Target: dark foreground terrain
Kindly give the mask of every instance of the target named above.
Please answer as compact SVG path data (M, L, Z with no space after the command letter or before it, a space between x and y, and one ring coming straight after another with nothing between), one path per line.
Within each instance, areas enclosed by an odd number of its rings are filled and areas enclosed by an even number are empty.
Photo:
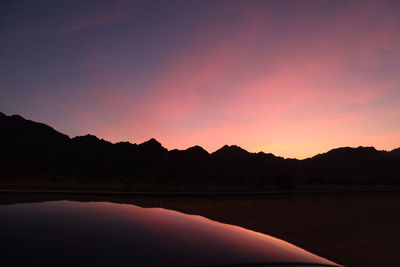
M130 203L145 207L160 207L203 216L220 222L237 225L274 236L283 239L336 262L349 266L399 266L399 260L398 256L400 235L400 192L366 192L295 194L290 195L286 194L257 197L248 196L242 197L215 197L197 196L181 198L176 196L159 198L142 196L116 195L112 196L102 195L84 195L80 194L70 195L65 194L9 193L1 192L0 197L0 204L6 204L24 202L68 199L82 201L107 201L119 203Z
M154 139L138 144L126 142L112 143L91 135L79 136L72 138L55 130L47 125L22 118L18 115L8 116L0 112L0 184L48 186L53 184L78 185L82 187L90 186L93 191L96 185L109 184L121 187L128 191L194 191L198 192L211 191L268 191L272 189L281 190L298 190L304 187L314 186L323 187L348 186L393 186L400 185L400 148L389 151L381 151L371 147L342 147L302 160L284 158L265 152L251 153L236 145L225 145L216 151L210 153L198 145L184 150L168 150Z

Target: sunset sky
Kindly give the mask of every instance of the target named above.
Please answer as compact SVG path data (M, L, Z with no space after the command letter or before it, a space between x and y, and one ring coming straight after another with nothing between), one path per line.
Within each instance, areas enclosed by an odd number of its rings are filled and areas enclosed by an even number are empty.
M252 152L263 151L286 157L304 158L342 146L374 146L378 149L390 150L400 146L400 1L279 0L275 1L230 0L168 1L101 1L10 0L2 2L0 13L0 111L8 115L19 114L26 118L45 123L72 137L89 133L113 142L122 141L140 143L154 137L169 149L184 149L199 144L211 153L225 144L236 144Z

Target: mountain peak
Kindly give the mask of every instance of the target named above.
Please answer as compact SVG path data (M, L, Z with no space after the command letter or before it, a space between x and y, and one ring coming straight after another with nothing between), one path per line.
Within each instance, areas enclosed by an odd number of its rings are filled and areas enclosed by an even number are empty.
M163 147L161 143L156 140L155 138L152 138L138 145L138 148L141 149L152 151L167 151L167 149Z
M100 140L99 138L94 135L88 134L81 136L77 136L72 139L75 140L96 140L96 141Z
M191 147L190 147L185 150L188 151L195 151L204 152L208 153L204 148L198 145L196 145Z
M224 146L217 150L216 152L221 151L219 152L226 151L231 151L242 152L249 153L248 151L244 149L239 146L235 145L224 145Z
M72 141L76 143L89 145L102 144L107 144L111 143L103 139L99 139L97 136L89 134L81 136L77 136L73 138L72 137Z
M335 160L344 161L349 160L372 159L377 159L383 156L382 151L378 151L373 147L369 147L360 146L356 147L342 147L333 149L325 153L319 154L313 157L312 158L312 159Z
M185 150L185 151L190 153L193 154L204 156L208 156L209 155L208 151L207 151L202 147L197 145L192 147L191 147Z
M226 155L235 156L239 156L251 154L246 150L244 149L239 146L235 145L225 145L213 153L211 154L216 155L224 156Z
M11 115L10 118L18 120L25 120L23 121L27 120L21 116L17 114L13 114L15 115Z
M152 138L138 145L145 145L158 146L162 147L161 143L156 140L155 138Z

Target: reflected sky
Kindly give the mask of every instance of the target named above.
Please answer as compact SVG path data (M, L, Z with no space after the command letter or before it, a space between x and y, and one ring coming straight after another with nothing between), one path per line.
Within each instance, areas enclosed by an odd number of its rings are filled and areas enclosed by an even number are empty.
M306 263L336 265L329 261L279 239L239 227L213 221L201 216L189 215L174 211L160 208L144 208L133 205L104 202L92 202L86 203L70 201L53 201L49 202L6 205L0 205L0 214L1 258L15 265L39 265L70 266L74 265L91 266L200 266L257 263Z

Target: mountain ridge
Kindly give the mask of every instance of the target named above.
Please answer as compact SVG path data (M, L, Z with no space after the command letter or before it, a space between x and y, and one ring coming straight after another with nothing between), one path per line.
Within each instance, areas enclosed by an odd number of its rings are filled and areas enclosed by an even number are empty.
M144 141L140 143L133 143L129 141L120 141L113 143L97 136L89 133L84 135L78 135L74 137L71 137L54 129L54 128L44 123L26 119L20 115L16 114L11 115L7 115L0 111L0 118L13 118L35 124L39 126L46 127L53 131L65 136L72 140L84 139L91 138L103 141L112 144L127 144L139 146L158 146L168 151L178 150L181 151L186 151L190 149L196 148L200 148L209 154L212 155L218 154L225 151L234 151L234 153L262 154L276 156L277 157L287 159L300 160L300 161L319 157L325 155L329 153L335 153L341 150L351 150L356 151L361 149L370 150L374 150L378 152L385 153L391 153L400 155L400 147L389 150L379 150L372 146L365 146L351 147L349 146L333 148L325 152L322 152L312 156L302 159L295 158L291 157L287 157L277 156L272 153L262 151L256 152L251 152L237 145L230 145L226 144L221 147L213 152L210 152L202 147L198 145L194 145L189 147L185 149L168 149L163 146L161 142L154 138Z
M252 153L236 145L225 145L211 154L200 146L193 146L183 150L167 150L160 142L153 138L139 144L127 142L112 143L90 134L71 138L45 124L27 120L18 115L9 116L0 114L0 144L3 149L0 153L0 179L40 179L44 177L48 179L75 180L108 180L135 181L141 183L150 183L154 185L167 184L191 184L202 185L206 184L237 185L243 184L248 187L262 186L273 183L284 185L302 183L400 183L400 148L389 151L381 151L371 147L340 147L303 160L285 158L262 152ZM276 180L286 179L291 182L280 183Z

